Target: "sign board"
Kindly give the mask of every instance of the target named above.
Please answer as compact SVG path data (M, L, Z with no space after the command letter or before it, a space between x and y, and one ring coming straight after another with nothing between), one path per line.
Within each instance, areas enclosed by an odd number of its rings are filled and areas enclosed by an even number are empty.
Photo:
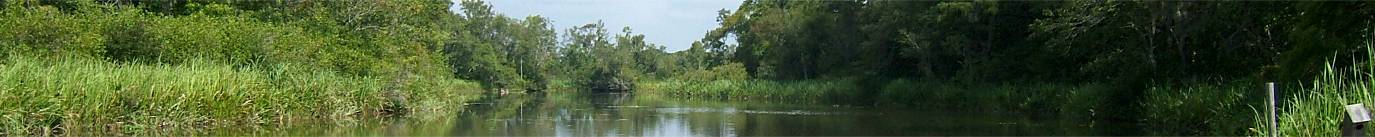
M1367 122L1371 120L1369 112L1363 105L1364 104L1357 103L1359 104L1345 105L1346 111L1352 123L1363 123Z

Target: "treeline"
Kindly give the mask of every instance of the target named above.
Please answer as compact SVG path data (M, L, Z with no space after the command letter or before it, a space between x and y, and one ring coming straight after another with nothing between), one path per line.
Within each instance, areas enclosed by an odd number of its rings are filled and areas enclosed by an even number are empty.
M491 6L479 1L464 1L461 15L454 23L450 29L456 40L446 44L445 52L456 73L466 79L480 80L493 89L524 89L534 91L539 91L552 87L563 89L600 91L625 91L632 90L636 82L650 80L677 79L713 79L717 77L729 77L710 72L703 60L706 56L681 52L669 53L664 46L646 42L644 35L635 33L629 26L624 27L616 34L609 32L604 24L599 22L576 26L556 32L549 24L550 20L537 16L515 19L492 11Z
M747 0L737 10L721 10L718 19L722 26L708 33L685 54L707 54L711 65L741 62L753 78L776 79L812 79L856 76L968 81L973 82L1054 81L1079 82L1130 79L1156 80L1252 77L1267 80L1299 81L1310 79L1325 60L1334 58L1347 59L1366 51L1360 45L1369 33L1375 13L1370 2L1282 2L1076 1L1054 2L994 1L890 1L880 0L824 1Z

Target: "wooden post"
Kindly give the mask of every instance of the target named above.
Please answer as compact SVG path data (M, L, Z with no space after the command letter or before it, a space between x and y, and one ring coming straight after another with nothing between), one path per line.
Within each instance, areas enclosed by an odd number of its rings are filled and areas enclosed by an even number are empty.
M1268 97L1267 95L1268 100L1268 104L1269 118L1268 118L1270 125L1270 137L1278 137L1278 128L1277 124L1278 118L1276 110L1276 100L1277 100L1275 84L1274 82L1266 82Z

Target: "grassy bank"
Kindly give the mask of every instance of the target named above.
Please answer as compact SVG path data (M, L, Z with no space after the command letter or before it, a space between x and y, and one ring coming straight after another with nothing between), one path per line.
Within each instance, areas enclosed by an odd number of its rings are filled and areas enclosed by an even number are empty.
M738 100L795 100L843 102L865 101L877 105L890 105L932 109L945 109L975 111L998 111L1021 112L1033 111L1058 112L1064 109L1079 108L1061 105L1083 105L1096 104L1088 95L1092 95L1087 87L1064 84L1001 85L991 84L968 84L949 82L915 81L902 79L897 79L879 83L881 87L864 89L857 80L838 79L836 80L806 80L792 81L746 80L684 81L669 80L665 81L648 81L637 84L637 94L649 94L675 97Z
M207 61L191 60L175 65L124 63L113 63L92 59L69 58L47 59L12 57L0 64L0 129L7 135L30 135L64 133L141 133L196 130L230 126L267 126L319 120L351 120L373 118L394 114L411 113L424 114L455 110L455 105L472 98L480 89L475 83L447 78L410 77L406 80L346 76L324 71L294 67L290 65L277 65L265 68L239 68Z

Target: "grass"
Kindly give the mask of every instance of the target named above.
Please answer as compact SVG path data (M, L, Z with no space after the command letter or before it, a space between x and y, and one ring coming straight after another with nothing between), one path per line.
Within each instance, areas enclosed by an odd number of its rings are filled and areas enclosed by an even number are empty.
M1341 131L1339 125L1347 114L1343 106L1351 104L1362 103L1368 108L1375 106L1375 98L1369 96L1375 87L1375 43L1366 43L1366 56L1363 62L1353 61L1355 65L1343 68L1333 67L1331 60L1314 80L1299 87L1288 89L1279 86L1279 94L1294 97L1285 97L1280 101L1277 109L1278 125L1277 132L1271 132L1269 116L1263 106L1255 111L1252 116L1255 121L1249 131L1257 136L1339 136ZM1371 134L1375 131L1367 130L1365 134Z
M138 134L208 129L231 126L264 126L283 125L308 121L343 121L383 117L388 115L412 113L424 114L455 110L454 106L468 99L480 89L475 83L447 78L409 77L406 83L398 83L393 79L343 76L327 71L322 71L282 64L266 68L237 68L208 61L191 60L177 65L126 63L112 63L94 59L69 58L47 59L12 57L0 64L0 130L6 135L91 134L115 133ZM387 94L392 90L395 96Z
M1281 136L1340 136L1339 124L1346 113L1343 106L1358 103L1364 103L1367 108L1371 107L1375 101L1370 96L1371 89L1375 84L1375 78L1372 74L1375 70L1371 70L1372 66L1365 66L1365 68L1357 67L1346 69L1335 69L1330 67L1324 70L1320 76L1308 87L1298 91L1295 97L1283 100L1283 105L1278 108L1279 116L1277 133L1269 133L1269 122L1264 120L1268 117L1266 113L1256 113L1253 118L1258 119L1253 125L1252 132L1259 136L1268 136L1272 134L1277 134ZM1371 134L1375 132L1367 131L1366 134ZM1373 65L1368 63L1365 65Z

